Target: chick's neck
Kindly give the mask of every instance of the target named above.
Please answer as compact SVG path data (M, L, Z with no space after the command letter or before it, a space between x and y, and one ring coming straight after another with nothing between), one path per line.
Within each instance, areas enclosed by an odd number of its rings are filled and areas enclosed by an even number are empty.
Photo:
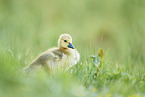
M59 48L64 54L69 55L71 54L70 50L67 48Z

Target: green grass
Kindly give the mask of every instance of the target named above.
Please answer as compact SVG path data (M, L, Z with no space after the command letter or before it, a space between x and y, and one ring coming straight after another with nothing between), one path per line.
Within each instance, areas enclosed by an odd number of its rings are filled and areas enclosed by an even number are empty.
M1 89L0 87L1 92L0 95L3 97L20 97L18 96L27 97L45 96L56 97L68 97L68 96L72 97L77 96L86 97L90 96L94 97L99 96L103 97L106 96L115 96L113 97L120 96L133 96L137 97L137 96L141 97L145 95L144 93L145 87L145 81L144 68L134 67L131 66L127 67L123 65L116 63L112 63L111 59L107 61L108 55L103 58L99 57L100 56L87 57L87 59L71 68L69 71L64 73L62 72L57 73L50 76L49 73L42 69L39 70L30 75L25 74L23 70L24 64L25 64L23 60L19 59L16 55L13 56L11 52L7 49L8 50L1 50L0 61L0 76L1 78L0 83ZM24 59L24 57L21 58Z
M144 20L145 14L144 15L145 8L145 1L143 0L100 0L75 0L71 1L65 0L40 0L0 0L0 97L34 97L38 96L57 97L74 97L76 96L83 97L145 97L144 89L145 91L145 44L144 46L145 28ZM31 75L28 75L23 72L23 68L27 66L34 58L42 52L52 47L56 47L59 35L63 33L67 33L71 35L73 39L73 43L77 49L81 56L81 61L73 67L67 72L64 73L62 72L55 74L51 77L48 72L47 72L42 69L35 72ZM99 48L104 48L104 55L105 55L103 59L98 56L98 52ZM101 64L95 61L99 60Z

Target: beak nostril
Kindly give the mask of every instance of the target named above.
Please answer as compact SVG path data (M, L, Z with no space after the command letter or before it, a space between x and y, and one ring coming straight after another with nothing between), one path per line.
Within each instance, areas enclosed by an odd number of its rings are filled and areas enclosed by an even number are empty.
M74 49L74 45L73 47L72 43L69 43L68 47Z

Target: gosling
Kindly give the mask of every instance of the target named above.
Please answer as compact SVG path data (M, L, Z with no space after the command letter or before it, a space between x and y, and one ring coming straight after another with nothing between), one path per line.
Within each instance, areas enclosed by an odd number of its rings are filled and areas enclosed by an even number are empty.
M46 51L41 54L35 59L26 67L23 69L26 71L30 71L37 68L43 67L48 70L50 71L48 72L52 71L61 70L66 71L77 63L80 59L80 55L74 46L73 47L72 41L72 37L68 34L64 34L60 35L60 36L58 40L58 48L52 48Z

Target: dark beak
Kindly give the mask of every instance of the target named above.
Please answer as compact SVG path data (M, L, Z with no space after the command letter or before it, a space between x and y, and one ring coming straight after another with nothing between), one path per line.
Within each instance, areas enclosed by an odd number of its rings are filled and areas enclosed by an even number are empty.
M69 43L68 47L74 49L74 45L73 47L72 43Z

